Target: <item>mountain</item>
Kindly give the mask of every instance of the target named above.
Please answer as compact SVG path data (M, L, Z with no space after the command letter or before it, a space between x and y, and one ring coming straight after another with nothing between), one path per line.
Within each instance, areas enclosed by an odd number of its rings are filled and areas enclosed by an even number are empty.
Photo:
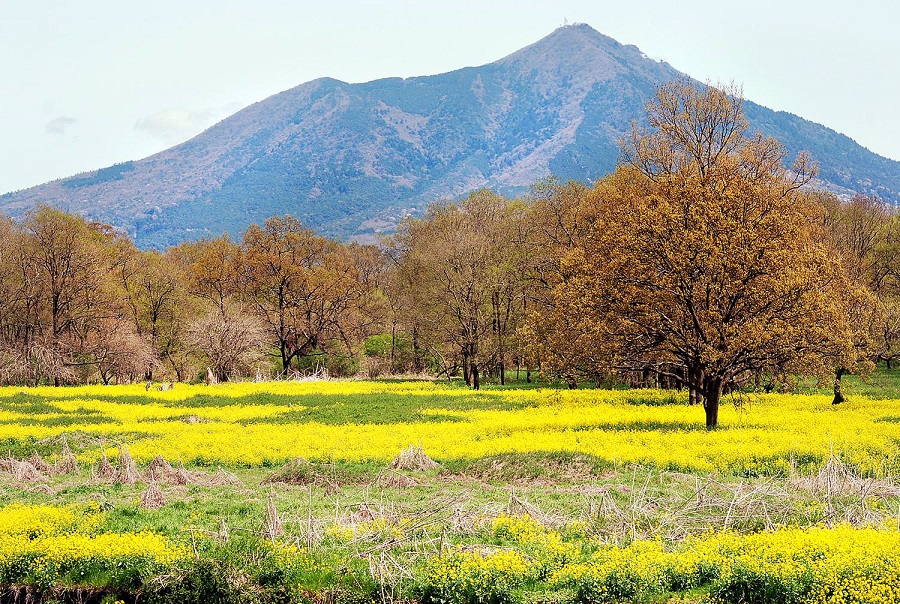
M0 210L16 217L42 201L114 225L129 233L142 247L159 247L228 231L238 238L248 224L287 212L328 236L363 239L392 228L401 217L416 213L435 200L454 198L485 185L513 195L551 173L562 179L594 180L613 170L618 154L618 141L633 121L642 119L644 105L661 83L686 76L666 63L650 59L634 46L621 44L585 25L572 25L558 29L540 41L494 63L433 76L384 79L357 85L326 78L309 82L249 106L188 141L145 159L124 163L0 196ZM748 101L744 107L752 128L779 139L792 155L808 149L820 166L822 184L839 191L873 193L892 202L900 202L900 163L873 154L846 136L791 114L774 111Z

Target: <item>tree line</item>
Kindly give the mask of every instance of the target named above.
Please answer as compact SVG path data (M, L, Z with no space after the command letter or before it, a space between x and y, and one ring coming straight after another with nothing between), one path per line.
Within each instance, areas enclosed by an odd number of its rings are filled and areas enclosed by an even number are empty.
M815 188L815 165L803 154L788 167L784 149L774 140L748 134L737 92L677 82L662 86L647 109L647 122L624 139L618 169L593 185L544 179L518 200L478 190L460 202L432 205L422 217L408 219L378 246L346 244L320 237L289 215L249 227L239 242L226 236L178 245L163 252L138 250L128 238L109 227L42 206L18 222L0 222L0 381L10 384L192 380L208 372L217 380L326 371L339 375L426 372L445 377L460 376L475 389L487 378L503 383L511 370L558 379L573 387L584 380L685 387L714 427L722 393L747 385L768 390L784 387L799 375L834 380L835 402L842 401L841 376L869 371L878 360L893 364L900 355L900 217L877 198L858 195L848 200Z
M538 183L523 200L506 200L486 190L474 193L460 203L433 207L424 218L406 222L387 245L396 290L409 297L398 320L423 337L446 373L457 368L475 389L483 372L502 380L510 361L555 377L574 387L582 380L687 388L692 402L704 406L708 426L715 427L722 394L746 387L767 390L790 388L801 376L833 382L835 404L844 400L840 382L847 373L866 374L881 360L892 366L900 352L900 215L874 196L857 195L847 200L816 188L816 167L805 153L790 162L778 141L748 133L739 93L677 81L661 87L647 109L646 126L634 127L623 143L618 169L592 186L548 180Z

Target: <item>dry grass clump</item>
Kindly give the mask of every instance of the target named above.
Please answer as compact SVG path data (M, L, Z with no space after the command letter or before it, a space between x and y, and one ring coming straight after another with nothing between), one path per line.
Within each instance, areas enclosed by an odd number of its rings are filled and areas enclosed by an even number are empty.
M179 461L179 468L175 469L173 473L170 475L169 479L172 484L179 485L193 484L193 483L197 482L199 474L190 472L184 467L183 462Z
M47 473L51 471L51 466L35 451L32 455L28 460L38 471L43 473Z
M172 466L160 455L156 455L150 463L146 471L147 476L153 481L168 481L176 472Z
M360 477L347 474L331 463L315 463L302 458L296 458L289 461L283 466L265 478L260 484L314 485L322 487L328 495L339 489L342 484L355 483L361 484Z
M284 534L283 525L274 502L274 494L270 492L267 502L264 530L265 536L271 540Z
M849 494L859 492L862 480L838 457L832 454L816 474L796 479L798 485L813 493L822 494Z
M889 478L882 479L864 478L843 462L839 456L832 454L816 474L792 478L790 482L792 486L817 495L822 495L828 498L837 495L855 495L863 497L875 495L883 497L900 496L900 488Z
M149 481L163 484L182 485L193 484L201 481L206 475L202 473L190 472L180 463L178 469L174 467L159 454L148 464L145 474L141 474L126 445L121 446L116 466L111 465L104 449L101 448L101 460L93 474L94 479L111 481L115 483L133 485L138 482Z
M52 469L52 473L56 475L78 474L78 463L68 444L68 440L64 438L63 441L63 451L61 456Z
M516 516L526 515L536 519L540 519L544 517L544 515L537 506L533 505L525 499L521 498L514 493L511 493L506 506L506 514Z
M164 459L161 455L157 455L149 464L146 473L149 479L159 482L177 485L181 485L194 484L203 480L205 474L201 472L191 472L186 469L183 462L179 461L179 467L175 468Z
M313 464L303 458L297 458L289 461L283 466L271 474L262 481L262 484L284 484L303 485L315 483L317 477Z
M0 466L8 471L12 476L14 481L19 483L42 482L46 480L45 476L27 460L17 460L10 456L4 460Z
M390 488L403 489L412 487L420 484L415 479L400 472L387 468L379 473L374 482L374 486L381 488Z
M122 484L133 485L138 482L143 480L135 462L130 453L127 445L123 443L119 449L116 472L113 481L118 484Z
M225 470L220 465L214 474L210 475L205 482L205 486L234 486L243 485L243 482L235 475Z
M166 500L156 481L151 479L147 490L141 495L141 505L146 509L153 510L161 508L167 504Z
M103 480L113 480L116 476L116 470L109 460L103 447L101 447L101 461L94 474L95 478Z
M425 454L422 448L411 445L401 451L391 464L391 468L397 470L426 471L438 468L440 465Z
M357 505L357 509L350 515L350 521L352 524L365 523L374 521L379 516L372 509L366 501Z

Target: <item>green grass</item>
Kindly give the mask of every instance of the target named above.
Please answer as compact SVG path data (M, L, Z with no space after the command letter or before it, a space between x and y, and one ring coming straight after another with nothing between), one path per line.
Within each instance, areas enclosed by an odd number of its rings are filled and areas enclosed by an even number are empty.
M847 375L842 378L842 391L845 396L849 400L856 396L882 400L889 399L900 399L900 369L895 368L888 370L884 364L878 366L872 374L865 376ZM806 379L799 381L793 391L802 394L830 394L833 390L833 383L818 384L813 380Z

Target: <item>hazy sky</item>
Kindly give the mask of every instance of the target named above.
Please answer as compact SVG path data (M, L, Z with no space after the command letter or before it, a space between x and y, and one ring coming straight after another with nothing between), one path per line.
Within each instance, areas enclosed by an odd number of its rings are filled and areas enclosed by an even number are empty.
M155 153L194 135L242 107L316 77L329 76L354 83L383 77L433 74L490 62L542 38L565 21L586 23L621 42L638 46L649 56L662 60L698 79L742 83L746 97L774 109L790 111L843 132L877 153L900 160L900 36L897 32L900 11L893 0L799 0L732 2L689 0L477 0L431 1L171 0L2 0L0 19L0 193Z

